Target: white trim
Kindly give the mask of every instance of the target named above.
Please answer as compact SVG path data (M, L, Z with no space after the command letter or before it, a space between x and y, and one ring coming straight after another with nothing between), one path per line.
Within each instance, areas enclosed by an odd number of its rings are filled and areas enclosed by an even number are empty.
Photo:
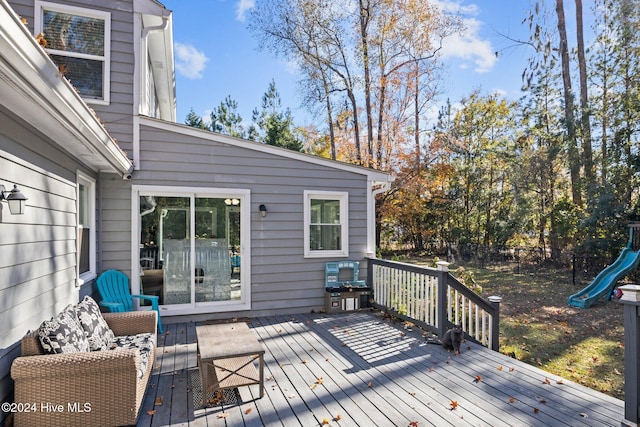
M139 271L139 243L140 227L139 212L140 208L139 199L140 195L153 195L190 197L192 200L197 197L236 198L241 200L240 207L241 238L240 249L243 257L246 261L241 263L240 272L242 291L240 301L226 301L193 303L180 305L165 305L161 306L163 316L227 312L251 309L251 225L250 221L251 205L251 195L249 189L240 189L197 187L184 187L132 185L131 200L131 222L132 226L131 245L131 272ZM132 273L131 287L133 293L138 293L140 289L140 276ZM193 234L195 225L192 217L191 226L191 234Z
M104 20L104 56L82 54L82 53L66 51L60 51L52 49L47 49L51 54L75 58L90 59L96 61L101 61L103 65L103 78L102 97L98 98L87 97L81 95L85 102L102 105L109 105L110 101L110 70L111 50L110 46L111 42L111 13L109 12L92 9L77 7L37 0L35 0L34 25L34 30L36 34L43 32L42 22L43 10L47 10L80 16Z
M96 180L80 171L76 171L77 178L76 189L76 215L77 233L80 233L81 226L80 217L80 185L87 187L87 200L86 213L89 231L89 270L80 274L79 267L79 262L76 262L76 270L78 279L77 286L80 286L87 281L91 280L97 276L96 247L96 241L97 237L96 228ZM77 247L77 256L79 256L79 247ZM76 245L77 243L77 235L76 237Z
M349 257L349 220L348 197L348 192L305 190L303 194L304 230L304 258ZM311 215L310 202L315 199L328 200L338 200L340 204L341 245L341 249L337 250L310 250L310 233Z

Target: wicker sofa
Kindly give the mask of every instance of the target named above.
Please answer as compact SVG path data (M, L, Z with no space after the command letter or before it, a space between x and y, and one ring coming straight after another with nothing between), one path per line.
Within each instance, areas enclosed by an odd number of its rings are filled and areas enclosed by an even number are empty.
M15 401L17 410L14 415L14 426L109 426L132 425L136 423L155 359L157 322L155 311L143 311L119 313L100 313L97 307L98 314L93 317L102 317L110 329L109 336L103 343L92 342L91 351L72 349L66 344L53 349L58 354L45 354L52 351L49 341L42 341L47 332L44 322L37 331L28 333L22 340L21 355L12 362L11 375L15 384ZM130 343L140 339L146 343L143 351ZM79 305L65 308L73 314L73 309L85 302L86 298ZM66 332L57 334L58 338L70 334ZM105 337L98 336L92 338L99 340ZM84 336L91 335L92 329Z

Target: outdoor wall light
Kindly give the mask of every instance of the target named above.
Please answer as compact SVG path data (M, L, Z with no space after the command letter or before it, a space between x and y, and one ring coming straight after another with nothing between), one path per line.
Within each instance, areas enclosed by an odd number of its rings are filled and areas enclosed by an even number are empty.
M8 194L4 186L5 185L0 185L0 201L4 201L8 203L10 212L13 215L19 215L24 214L25 202L27 199L20 191L14 183L14 187Z
M262 205L259 205L259 210L261 217L266 217L267 213L267 209L265 205L264 204L260 204Z

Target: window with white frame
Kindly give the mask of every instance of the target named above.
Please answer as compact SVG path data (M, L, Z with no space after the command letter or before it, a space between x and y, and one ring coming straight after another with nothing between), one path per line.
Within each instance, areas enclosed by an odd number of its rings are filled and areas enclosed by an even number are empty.
M35 26L35 34L42 33L46 43L46 48L52 59L58 66L60 70L86 101L105 104L109 102L110 46L110 13L46 2L36 1Z
M305 250L305 257L317 257L348 256L348 192L304 191L304 206L305 228L304 236Z
M95 249L95 181L82 173L78 173L77 182L77 257L78 271L81 279L89 279L95 276L96 272Z

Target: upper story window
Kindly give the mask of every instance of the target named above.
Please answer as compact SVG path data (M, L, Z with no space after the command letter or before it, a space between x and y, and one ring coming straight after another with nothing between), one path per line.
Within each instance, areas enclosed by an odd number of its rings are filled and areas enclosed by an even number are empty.
M304 211L305 219L305 257L311 257L348 256L348 193L343 192L304 191L305 205Z
M35 26L35 34L42 33L47 43L46 47L52 59L58 66L60 70L87 102L106 104L109 102L110 48L110 13L74 7L53 3L36 1Z

